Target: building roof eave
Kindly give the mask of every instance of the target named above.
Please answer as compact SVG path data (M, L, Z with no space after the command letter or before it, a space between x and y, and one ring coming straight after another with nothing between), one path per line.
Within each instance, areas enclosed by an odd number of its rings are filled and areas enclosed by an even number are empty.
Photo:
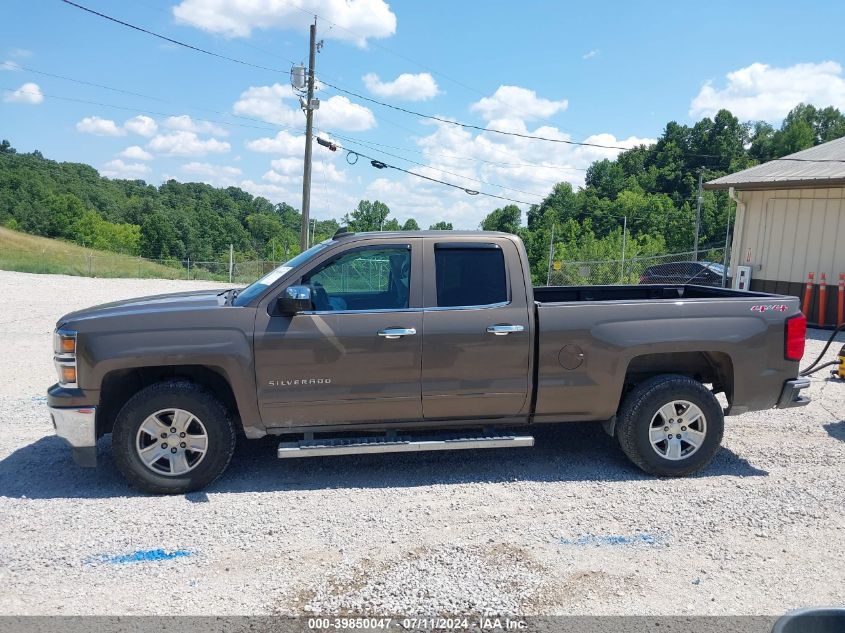
M751 190L772 190L798 188L818 188L845 187L845 177L836 177L834 178L796 179L770 180L735 182L718 182L723 179L719 179L708 182L703 185L704 189L709 190L726 190L732 187L738 191Z

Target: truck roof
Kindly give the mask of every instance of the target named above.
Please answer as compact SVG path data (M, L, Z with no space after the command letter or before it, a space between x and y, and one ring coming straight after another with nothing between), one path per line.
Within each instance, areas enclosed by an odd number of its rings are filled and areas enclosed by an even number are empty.
M341 229L333 237L334 240L342 240L354 237L408 238L423 237L482 237L487 236L494 237L512 237L512 234L502 232L490 231L468 230L429 230L407 231L387 231L365 232L346 232Z

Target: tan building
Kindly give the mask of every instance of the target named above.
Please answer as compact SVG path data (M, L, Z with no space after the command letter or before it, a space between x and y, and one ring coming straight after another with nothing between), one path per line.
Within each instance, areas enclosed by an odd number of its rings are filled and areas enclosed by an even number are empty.
M822 273L827 277L826 325L833 325L837 318L838 275L845 272L845 137L705 183L707 189L733 190L733 197L737 201L729 274L736 281L739 266L749 266L751 271L750 289L802 297L809 272L814 272L817 285ZM816 287L808 317L810 323L818 323L819 291Z

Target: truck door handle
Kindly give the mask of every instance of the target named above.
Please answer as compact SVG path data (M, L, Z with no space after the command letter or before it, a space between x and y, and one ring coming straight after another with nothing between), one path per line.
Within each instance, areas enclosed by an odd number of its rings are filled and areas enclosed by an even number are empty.
M416 328L387 328L382 330L378 331L378 335L387 339L392 340L399 339L404 336L415 335L416 333Z
M520 325L506 324L498 324L496 325L492 325L487 327L486 331L497 336L503 336L512 333L524 331L524 326Z

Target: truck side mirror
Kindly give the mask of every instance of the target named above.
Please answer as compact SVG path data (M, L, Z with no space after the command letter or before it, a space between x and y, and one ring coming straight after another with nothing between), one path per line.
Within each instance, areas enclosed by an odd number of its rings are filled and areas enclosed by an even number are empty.
M276 305L278 313L285 316L291 316L304 311L308 311L313 309L312 296L310 287L301 285L294 285L285 289L282 295L278 297Z

